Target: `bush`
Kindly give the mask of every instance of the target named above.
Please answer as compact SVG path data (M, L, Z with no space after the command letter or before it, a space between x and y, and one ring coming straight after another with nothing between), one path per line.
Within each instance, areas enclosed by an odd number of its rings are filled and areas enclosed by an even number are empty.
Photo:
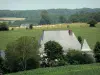
M33 27L33 25L31 23L29 26L29 29L32 29Z
M96 59L97 62L100 62L100 42L96 42L94 49L94 55Z
M95 27L95 24L97 24L97 21L93 19L89 21L88 24L90 24L90 27Z
M27 70L34 69L38 68L39 67L39 63L38 60L33 58L29 58L27 61Z
M14 29L15 28L11 28L12 32Z
M28 27L26 27L26 30L28 30Z
M4 23L0 23L0 31L8 31L9 29L7 25L7 23L3 22Z
M3 61L2 57L0 57L0 69L2 69Z
M87 64L95 62L94 61L92 57L90 57L92 56L88 54L77 50L70 50L67 52L66 59L69 64Z
M60 66L68 65L68 63L63 59L59 61L58 61L57 65Z
M6 60L4 60L1 56L0 59L0 73L4 74L2 73L8 73L7 67L6 64Z

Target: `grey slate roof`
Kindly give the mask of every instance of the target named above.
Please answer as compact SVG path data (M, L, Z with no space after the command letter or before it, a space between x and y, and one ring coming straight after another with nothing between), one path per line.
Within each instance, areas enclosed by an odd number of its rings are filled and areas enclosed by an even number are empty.
M63 48L63 49L66 53L68 49L72 49L81 50L81 45L77 39L74 33L72 31L72 35L69 35L69 34L68 30L56 30L52 31L43 31L43 34L41 38L40 45L41 43L41 48L39 49L41 54L42 53L43 53L44 48L44 44L49 41L52 40L50 41L55 41L59 43Z

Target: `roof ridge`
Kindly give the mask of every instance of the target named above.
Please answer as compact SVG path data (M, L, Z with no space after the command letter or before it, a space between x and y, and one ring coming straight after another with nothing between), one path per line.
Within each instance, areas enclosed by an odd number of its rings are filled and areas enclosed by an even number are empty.
M42 30L45 31L67 31L65 30ZM68 32L68 29L67 30Z

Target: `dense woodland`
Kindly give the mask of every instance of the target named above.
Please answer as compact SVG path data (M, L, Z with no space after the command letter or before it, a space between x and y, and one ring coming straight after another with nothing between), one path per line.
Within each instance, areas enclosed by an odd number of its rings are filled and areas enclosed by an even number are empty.
M91 9L89 8L84 8L80 9L50 9L46 10L47 12L47 14L49 18L50 23L48 24L53 24L65 22L67 23L74 22L86 22L91 19L94 19L99 22L100 20L100 8ZM22 21L18 21L12 22L14 23L9 22L10 25L18 25L26 23L32 24L31 23L35 25L39 25L41 20L41 16L42 18L41 14L43 10L0 10L0 17L17 17L26 18L26 20ZM59 20L62 19L63 19L63 21Z

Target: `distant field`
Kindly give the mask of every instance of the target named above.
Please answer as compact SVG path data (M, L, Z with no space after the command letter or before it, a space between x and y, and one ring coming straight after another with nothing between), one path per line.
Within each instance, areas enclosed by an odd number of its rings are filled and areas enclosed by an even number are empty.
M50 68L41 68L33 70L25 71L16 73L8 74L5 75L100 75L100 64L89 64L87 65L73 65L65 66Z
M50 26L38 27L34 27L33 30L27 30L24 28L17 28L19 27L15 28L14 29L13 31L9 30L11 31L0 31L0 50L3 49L5 49L7 44L10 42L11 42L17 39L22 36L29 36L36 37L37 41L39 39L42 33L42 30L55 30L62 29L60 30L67 29L65 30L70 29L74 31L72 32L74 32L76 36L82 36L83 39L86 39L92 49L93 49L94 46L97 41L100 41L100 23L95 26L97 27L93 28L90 28L87 24L83 23L75 23L71 24L62 24L64 25L59 24L55 26ZM69 28L67 28L67 25L69 25Z
M6 18L0 18L0 21L12 21L21 20L19 21L24 20L26 19L24 18L13 18L15 17L8 18L4 17Z

